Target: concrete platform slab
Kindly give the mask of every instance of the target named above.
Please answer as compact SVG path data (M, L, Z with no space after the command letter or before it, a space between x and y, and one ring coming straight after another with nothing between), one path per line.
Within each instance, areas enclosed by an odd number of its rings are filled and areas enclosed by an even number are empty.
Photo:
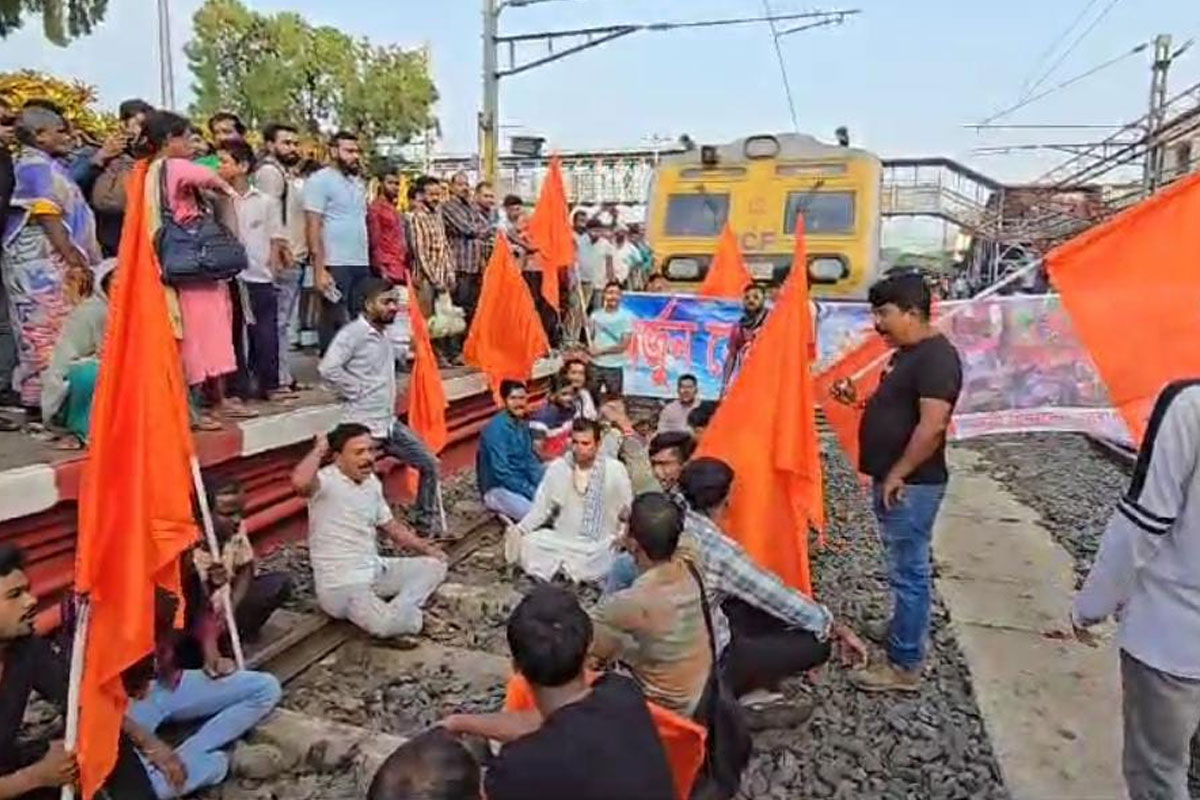
M1043 630L1064 626L1075 586L1071 558L1036 521L1036 513L1021 504L996 481L974 468L978 458L968 451L952 450L952 482L934 533L935 558L940 568L936 585L950 611L952 626L971 670L975 693L1007 785L1016 800L1120 800L1126 796L1120 772L1120 695L1116 651L1110 646L1095 651L1074 643L1046 639Z

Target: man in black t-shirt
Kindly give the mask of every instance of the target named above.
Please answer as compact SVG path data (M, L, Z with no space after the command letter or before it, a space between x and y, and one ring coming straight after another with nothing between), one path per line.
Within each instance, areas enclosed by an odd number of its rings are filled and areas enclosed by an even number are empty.
M516 606L508 622L507 635L515 670L530 684L537 712L452 716L442 724L453 732L477 734L507 742L485 774L485 796L490 800L557 800L673 800L676 791L665 752L640 689L628 678L611 673L588 685L583 666L594 634L591 621L571 592L545 584L533 590Z
M876 329L895 349L874 394L866 402L859 429L860 471L873 478L873 505L887 552L894 610L886 635L888 661L856 674L854 681L865 691L916 691L919 687L930 617L932 584L931 545L933 523L945 493L948 475L945 457L946 432L962 385L962 366L956 349L930 324L931 293L921 274L911 272L891 275L875 284L868 293ZM836 396L844 402L856 403L854 386L846 380L834 388Z
M67 703L68 677L66 657L33 633L36 602L23 569L21 553L10 545L0 545L0 798L16 798L20 800L54 800L60 796L60 788L77 781L78 767L75 754L66 750L62 742L19 742L19 733L30 696L34 691L63 711ZM98 795L124 800L152 800L154 793L145 771L126 737L119 739L117 762L102 792Z

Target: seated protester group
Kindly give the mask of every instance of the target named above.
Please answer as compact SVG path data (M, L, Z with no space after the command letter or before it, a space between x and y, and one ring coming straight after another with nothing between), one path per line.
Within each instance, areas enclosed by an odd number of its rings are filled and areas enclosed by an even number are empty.
M406 741L385 759L374 775L367 794L367 800L482 800L482 774L480 761L455 734L438 725Z
M548 461L563 455L569 447L571 424L577 414L575 404L577 393L575 388L562 371L551 376L547 402L529 417L529 426L533 439L535 451L542 460Z
M20 551L10 545L0 545L0 798L19 798L23 800L58 800L61 787L74 784L79 776L75 754L65 750L62 742L29 742L20 740L21 725L33 690L65 714L68 689L68 657L34 633L36 599L31 592ZM128 737L121 735L119 742L117 762L104 788L115 798L122 800L149 800L156 795Z
M647 443L636 430L628 414L624 400L620 396L610 395L602 400L600 410L602 429L601 454L618 460L626 467L634 494L639 494L659 488L651 470L647 450Z
M108 294L117 262L115 258L108 258L95 267L93 294L69 312L42 376L41 404L42 418L48 429L56 433L63 432L58 445L59 449L76 449L87 441L89 434L92 399L99 370L99 358L107 325L108 311Z
M419 471L416 527L423 533L433 533L440 525L437 502L438 464L436 456L413 431L396 418L396 349L387 331L397 318L399 299L391 284L384 279L370 278L362 283L363 310L360 316L337 331L319 364L320 375L344 404L341 422L362 424L381 445L384 453Z
M371 430L360 424L342 423L326 437L318 436L313 450L295 467L292 476L293 489L308 499L309 530L308 539L317 600L322 611L337 619L347 619L372 635L381 638L420 633L423 623L422 606L446 576L446 553L420 537L393 516L375 472L375 446ZM378 551L377 532L382 531L399 547L421 554L416 557L382 557ZM332 453L332 463L322 467L322 461Z
M220 549L219 560L215 561L207 543L202 541L191 550L190 569L184 569L185 607L189 631L199 652L181 656L182 667L201 667L211 676L221 676L234 671L225 616L217 598L219 590L228 584L238 633L242 642L255 642L269 618L290 596L291 584L290 576L283 572L256 572L254 551L244 526L245 500L243 485L234 478L206 482L206 493L215 533Z
M600 425L592 420L578 419L573 423L571 449L566 455L550 463L537 489L529 512L506 532L504 551L507 562L516 564L531 575L548 581L560 572L573 581L596 581L608 574L613 558L613 544L623 531L623 519L632 500L632 492L626 468L618 460L599 454Z
M501 383L500 394L505 407L483 428L478 445L476 461L476 481L485 507L511 521L522 519L529 511L535 492L545 470L535 452L530 426L526 421L528 414L528 399L525 384L517 381L506 380Z
M451 732L476 734L505 742L485 775L485 793L488 800L530 800L534 798L570 798L574 800L672 800L676 797L674 781L665 751L641 691L631 678L609 673L589 685L584 666L593 638L593 624L570 591L542 584L525 597L512 612L507 625L507 636L515 671L531 686L537 713L514 712L483 715L453 715L443 723Z
M244 670L216 678L199 669L180 669L177 662L178 632L172 627L179 601L167 591L158 588L154 602L156 651L127 669L121 678L131 700L123 728L137 749L159 800L186 796L202 788L221 783L228 775L230 763L224 748L241 737L275 708L283 694L278 680L269 673ZM175 749L154 735L162 725L171 722L199 722L204 722Z
M637 577L630 587L605 597L593 613L596 634L592 653L604 661L615 661L625 667L642 689L648 699L685 717L695 714L713 664L704 617L701 590L688 565L676 554L683 527L683 511L665 494L656 492L639 495L632 503L625 546L636 561Z
M705 456L689 462L683 469L678 482L691 509L685 515L686 547L693 549L707 589L724 678L733 693L747 702L782 699L768 696L782 679L805 672L829 660L833 643L840 646L845 664L865 665L867 650L852 630L834 620L830 610L785 584L775 574L759 566L737 542L726 536L717 523L727 503L735 473L725 462Z
M684 466L691 457L695 449L695 440L687 432L669 432L655 435L648 446L650 468L657 484L652 491L662 491L683 510L688 506L678 485L680 475ZM605 580L605 595L630 587L637 577L638 571L634 556L630 551L616 555L613 565Z

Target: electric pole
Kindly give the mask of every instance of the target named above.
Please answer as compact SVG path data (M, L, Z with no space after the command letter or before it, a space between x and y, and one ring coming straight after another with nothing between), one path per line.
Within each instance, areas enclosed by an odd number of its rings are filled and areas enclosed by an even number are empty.
M777 38L806 29L840 24L848 17L861 13L856 9L821 12L812 12L681 22L632 23L513 35L500 35L499 18L504 8L534 5L551 0L482 0L483 94L481 111L478 118L480 169L485 179L495 184L498 172L499 130L499 84L501 79L559 60L568 56L641 31L663 32L680 29L768 23L773 24L780 21L803 20L807 23L786 31L772 33ZM517 63L517 46L529 43L542 43L546 45L546 54L523 63ZM500 45L508 45L507 67L502 69L499 62ZM565 40L573 43L562 49L556 49L556 44Z
M158 43L159 55L160 89L161 104L164 109L175 110L173 67L173 58L170 34L170 19L169 0L157 0Z
M1169 69L1174 57L1171 51L1172 37L1168 34L1159 34L1154 40L1154 58L1146 128L1147 146L1144 165L1143 187L1147 196L1157 190L1162 182L1165 150L1159 136L1165 121L1167 109L1167 84Z

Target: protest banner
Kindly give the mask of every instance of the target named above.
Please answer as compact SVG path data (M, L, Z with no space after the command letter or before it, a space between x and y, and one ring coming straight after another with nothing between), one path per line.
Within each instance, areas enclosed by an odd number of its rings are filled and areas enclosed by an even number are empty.
M1112 407L1103 384L1056 294L996 296L977 301L946 301L938 308L951 317L943 328L963 358L964 384L954 420L952 437L961 440L989 434L1040 431L1075 431L1123 442L1132 440L1119 414ZM629 394L665 398L674 397L676 377L689 371L697 375L703 399L718 399L730 332L740 316L740 304L682 295L629 294L624 305L638 318L625 379ZM816 303L817 373L823 372L858 345L871 329L870 306L861 302L822 301Z

